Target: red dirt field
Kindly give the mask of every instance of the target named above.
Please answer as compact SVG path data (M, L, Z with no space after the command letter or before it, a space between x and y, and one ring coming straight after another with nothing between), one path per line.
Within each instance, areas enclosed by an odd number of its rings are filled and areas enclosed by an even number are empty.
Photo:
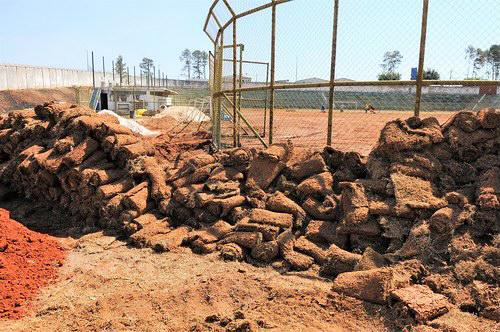
M24 315L29 307L29 301L36 297L40 288L46 285L57 277L57 271L65 258L66 254L56 239L46 235L33 232L10 218L8 210L0 209L0 319L19 319Z
M365 155L368 154L377 141L381 130L387 122L399 118L405 119L413 116L413 112L393 111L380 111L375 114L362 111L346 111L341 113L336 111L333 118L333 146L343 151L355 151ZM299 110L277 109L274 113L274 142L278 143L292 140L295 146L300 146L321 148L326 145L326 140L328 120L328 114L319 110ZM264 120L263 109L244 109L243 113L251 124L262 134L264 126ZM455 112L428 112L422 114L422 118L435 117L442 123L446 122ZM259 142L254 136L242 135L242 146L259 146ZM228 134L232 132L231 122L223 122L223 134ZM223 137L223 142L232 144L232 137ZM264 140L268 142L268 128L266 128L266 136ZM245 126L246 131L251 133Z
M69 88L39 89L6 90L0 90L0 114L4 112L26 108L33 107L39 104L41 104L47 101L58 101L63 102L76 103L76 89L67 87Z

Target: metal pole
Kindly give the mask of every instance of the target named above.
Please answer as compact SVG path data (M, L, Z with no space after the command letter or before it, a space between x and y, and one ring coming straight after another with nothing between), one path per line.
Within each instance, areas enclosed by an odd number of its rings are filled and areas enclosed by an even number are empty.
M156 86L156 69L154 65L153 67L153 78L152 76L153 82L152 80L153 84L152 83L153 87Z
M416 85L416 94L415 111L414 115L419 118L420 114L422 91L423 76L425 55L426 38L427 32L427 20L428 16L429 0L423 0L423 8L422 17L421 34L420 49L419 60L418 75Z
M266 135L267 119L267 118L268 98L269 94L267 90L265 92L264 111L264 120L263 133L263 137L267 136ZM268 86L269 82L269 63L267 63L266 66L266 84L264 85Z
M269 126L269 145L272 145L273 141L273 131L274 109L275 97L274 93L275 77L275 63L276 41L276 0L272 0L272 25L271 48L271 78L270 99L270 103Z
M220 45L218 51L218 56L217 60L218 64L217 76L218 76L217 92L220 92L222 90L223 80L222 76L223 72L223 52L224 40L223 31L221 31L220 36ZM221 123L222 101L222 95L219 95L218 98L217 107L215 116L216 122L216 145L219 150L221 147Z
M237 127L237 96L236 92L237 76L237 41L236 24L236 20L234 20L233 25L233 79L232 77L233 85L233 147L237 147L238 142L237 138L239 134Z
M134 80L133 78L134 82L134 88L136 85L136 68L137 67L133 66L133 72Z
M112 79L114 83L115 77L115 70L114 59L112 62Z
M102 64L103 72L104 82L106 77L105 64L105 59L103 55L102 60Z
M127 85L130 85L130 78L129 67L127 67Z
M94 59L94 54L92 50L91 54L92 68L92 77L93 87L95 90L95 76Z
M211 63L213 75L212 84L209 88L210 90L209 92L211 97L210 100L210 106L212 125L212 137L215 142L216 124L216 106L217 104L215 95L217 91L218 67L218 59L217 57L218 47L217 36L214 42L213 62ZM217 149L216 143L213 144Z
M136 104L135 87L135 66L133 67L134 75L134 84L132 90L132 109L134 113L135 116Z
M334 0L334 13L332 39L331 62L330 79L329 102L328 122L327 141L327 145L330 146L332 145L333 128L333 117L334 99L335 77L336 61L337 43L338 21L339 4L339 0Z
M239 74L239 86L240 90L242 86L242 82L243 62L243 52L244 48L243 45L240 45L240 55ZM241 125L240 120L241 116L238 116L238 124L237 122L238 130L238 145L239 147L241 143L240 140L240 131ZM238 93L238 110L240 114L241 112L241 101L242 95L241 91L239 92Z

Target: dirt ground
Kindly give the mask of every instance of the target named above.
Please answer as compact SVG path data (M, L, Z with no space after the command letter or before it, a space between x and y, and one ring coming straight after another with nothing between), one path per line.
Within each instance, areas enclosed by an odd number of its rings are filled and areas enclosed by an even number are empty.
M73 220L60 209L48 207L40 203L15 198L0 202L0 207L11 211L13 219L18 220L32 229L58 237L68 252L68 257L61 269L57 281L43 289L32 305L27 316L17 321L0 321L0 331L248 331L250 325L256 330L285 331L396 331L396 311L386 307L365 302L333 292L331 280L317 277L318 271L313 269L302 273L280 273L279 266L256 266L246 263L224 263L217 254L198 256L185 247L163 254L155 254L149 249L135 249L116 234L104 232L90 227L82 228L82 220ZM337 147L367 153L375 143L385 122L398 117L407 118L412 113L390 112L367 114L360 112L335 113L334 120L334 141ZM290 139L299 145L324 147L326 130L327 114L319 111L295 111L277 110L275 114L275 141ZM180 131L164 147L166 152L180 141L186 144L190 142L189 132ZM163 125L153 120L150 124L168 135L166 127L172 125L168 119ZM262 121L262 116L255 111L245 111L251 121ZM445 122L452 113L426 113Z
M15 110L33 107L48 101L62 101L72 103L76 103L76 90L73 88L59 88L55 89L34 89L12 90L0 90L0 113Z
M61 269L59 279L54 283L43 289L32 305L32 311L23 319L15 321L0 321L0 331L222 331L229 330L240 331L248 324L259 330L279 331L393 331L388 310L381 306L366 303L331 292L331 282L314 276L315 272L281 274L272 267L256 267L246 263L226 263L215 254L204 256L193 255L189 249L181 248L175 252L156 254L150 250L132 248L112 234L106 234L89 229L72 228L64 212L24 201L15 200L0 203L2 207L10 209L13 217L29 226L38 221L37 229L59 237L61 242L69 251L68 259Z
M391 111L378 111L374 114L363 111L355 111L347 110L343 112L335 111L333 118L333 143L334 147L344 151L355 151L367 155L376 143L381 130L387 122L399 118L405 119L413 116L413 112ZM319 110L298 110L276 109L274 113L274 130L273 134L274 142L278 143L290 140L297 146L305 146L321 148L326 145L326 140L328 120L328 114ZM251 124L262 134L264 130L264 110L246 109L242 111ZM455 112L427 112L422 114L422 117L435 117L442 123L448 120ZM252 136L242 135L242 145L258 146L260 142ZM223 133L230 133L232 129L230 122L225 122ZM233 141L229 138L224 139L228 142ZM270 132L266 127L266 135ZM248 134L252 133L247 129ZM265 141L269 140L266 136Z

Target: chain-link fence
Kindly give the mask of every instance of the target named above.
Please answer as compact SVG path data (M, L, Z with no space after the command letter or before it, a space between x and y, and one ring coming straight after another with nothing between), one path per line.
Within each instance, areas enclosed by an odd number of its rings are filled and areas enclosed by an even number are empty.
M367 153L376 142L379 132L387 121L397 118L434 116L443 123L457 110L477 110L487 107L500 108L500 0L457 1L453 0L389 0L381 2L370 0L322 0L312 1L264 0L260 1L240 0L214 0L208 14L204 30L214 45L210 74L210 93L212 97L212 125L215 145L220 148L242 145L253 146L284 142L288 140L299 146L318 147L328 144L343 150L352 150Z

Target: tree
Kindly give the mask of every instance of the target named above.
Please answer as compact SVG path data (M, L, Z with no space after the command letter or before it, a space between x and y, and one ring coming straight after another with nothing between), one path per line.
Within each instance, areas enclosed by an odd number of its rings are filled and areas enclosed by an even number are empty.
M146 76L148 87L150 84L151 78L151 74L153 66L154 61L152 59L145 57L142 60L142 61L139 66L143 72Z
M198 50L196 50L192 52L192 63L193 73L195 77L199 79L201 78L203 73L202 60L202 51Z
M423 74L423 79L426 80L438 80L440 79L440 75L436 70L432 69L427 69Z
M119 55L116 60L115 67L115 73L118 75L119 79L120 85L122 84L123 78L126 74L126 65L124 62L122 55Z
M481 48L476 48L470 44L466 50L466 56L469 60L469 66L472 66L472 77L469 77L469 72L466 78L472 78L474 79L479 78L479 73L484 67L487 62L489 62L490 55L488 50L483 51Z
M383 62L381 66L383 70L383 73L379 74L378 79L381 80L400 80L402 75L396 72L397 68L402 61L403 57L397 49L393 51L387 51L384 55Z
M399 51L395 50L396 51L389 51L384 54L384 57L383 62L381 65L385 72L394 73L399 65L402 61L403 57Z
M474 46L470 45L466 48L465 53L466 51L466 57L465 57L469 62L469 64L467 74L467 78L470 78L470 68L471 68L473 64L477 54L477 50Z
M188 79L191 79L191 72L193 57L190 50L189 49L185 49L181 54L180 58L179 56L180 61L184 63L183 71L188 74L187 75Z
M488 51L487 58L487 63L491 65L492 80L496 80L499 78L500 74L500 45L492 45Z
M206 51L202 51L201 58L201 65L203 69L203 76L205 80L206 78L206 68L208 64L208 53Z
M488 51L483 51L482 49L478 48L476 50L475 56L473 60L473 76L476 77L480 74L479 73L483 68L487 61L488 55Z

